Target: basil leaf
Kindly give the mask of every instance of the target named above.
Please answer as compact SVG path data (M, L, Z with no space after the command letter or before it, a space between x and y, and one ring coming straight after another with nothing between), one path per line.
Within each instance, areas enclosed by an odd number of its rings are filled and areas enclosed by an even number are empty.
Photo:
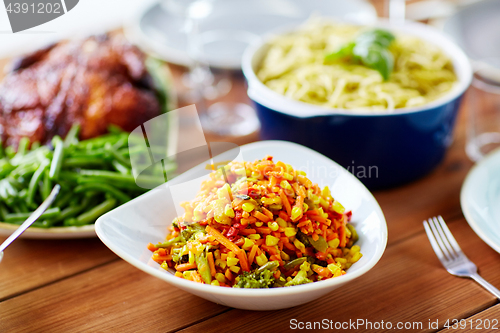
M353 50L353 54L361 60L362 64L379 72L385 80L388 80L391 73L393 69L394 64L394 60L392 55L388 49L384 48L377 44L372 44L368 45L362 44L358 44Z
M378 71L383 76L384 80L388 80L393 69L394 65L394 59L388 48L395 38L395 36L389 31L378 29L374 29L361 34L352 42L345 45L335 52L325 56L325 62L331 62L342 61L352 63L360 63L367 67Z

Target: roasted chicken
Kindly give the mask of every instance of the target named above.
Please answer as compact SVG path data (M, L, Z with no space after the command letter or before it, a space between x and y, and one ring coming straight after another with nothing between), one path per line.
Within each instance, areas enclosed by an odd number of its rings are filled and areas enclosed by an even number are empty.
M161 106L151 78L145 66L145 55L138 49L130 44L121 36L101 35L79 40L61 42L14 61L8 74L0 85L0 134L3 144L17 146L20 137L29 137L31 142L47 143L55 134L64 137L74 123L81 123L80 139L84 139L104 134L111 123L129 131L161 113Z

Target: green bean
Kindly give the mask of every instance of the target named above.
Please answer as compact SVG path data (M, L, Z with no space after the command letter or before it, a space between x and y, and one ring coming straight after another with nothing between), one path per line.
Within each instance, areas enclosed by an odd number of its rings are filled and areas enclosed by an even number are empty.
M18 149L16 156L23 156L25 155L29 145L30 141L28 137L23 137L19 140Z
M284 268L287 270L293 269L295 267L302 264L303 263L307 260L307 257L299 257L301 258L297 258L291 261L290 261L284 265Z
M268 270L272 271L276 269L279 265L279 261L270 261L265 264L257 269L257 272L260 273L266 270Z
M125 158L116 151L115 147L108 143L108 144L105 145L105 149L118 161L122 164L129 167L131 166L130 162L131 161Z
M11 159L15 156L16 152L14 148L12 147L14 146L9 146L5 148L5 153L8 158Z
M48 163L42 163L39 167L35 172L29 183L27 199L26 200L28 204L29 205L33 204L34 200L35 192L37 188L38 184L41 180L45 171L48 166Z
M52 187L52 183L49 174L48 170L45 170L44 173L43 181L41 189L41 194L44 201L50 194Z
M48 223L55 224L56 223L72 217L78 214L88 207L90 202L90 198L84 198L81 204L76 206L72 206L68 207L61 211L61 213L56 217L52 219L47 221Z
M66 225L79 226L92 223L100 216L107 212L115 207L116 203L116 199L109 199L96 206L84 213L75 218L68 219L64 221L65 226Z
M31 148L32 151L34 151L38 149L39 149L40 145L40 142L38 141L34 141L36 142L32 143Z
M69 157L64 159L63 166L65 168L85 167L92 166L100 166L104 167L106 163L105 162L102 158L92 157Z
M5 222L5 218L8 213L9 215L9 212L7 208L1 203L0 204L0 216L3 222L4 220Z
M17 222L26 220L33 212L25 212L21 213L12 213L6 214L5 218L5 222ZM60 209L57 207L53 208L50 208L45 211L40 217L40 219L53 218L60 214Z
M107 156L108 152L103 148L97 148L99 149L87 150L82 150L84 151L77 150L72 152L71 155L72 158L85 158L98 157L103 158Z
M75 193L80 193L84 192L88 190L94 190L103 192L111 194L114 197L119 200L123 203L131 200L131 198L126 194L110 185L100 182L102 183L88 183L77 186L74 190Z
M202 253L195 256L195 260L197 267L202 279L206 284L210 284L212 280L212 278L210 268L207 259L203 253Z
M118 161L113 159L112 164L116 171L117 171L124 175L129 175L131 174L131 170L126 166L125 166Z
M58 140L55 145L54 154L52 161L50 166L49 177L52 180L57 180L61 169L64 157L64 142Z
M66 147L70 147L71 145L79 143L78 142L78 136L80 129L80 125L78 124L74 124L70 129L64 140L64 146Z

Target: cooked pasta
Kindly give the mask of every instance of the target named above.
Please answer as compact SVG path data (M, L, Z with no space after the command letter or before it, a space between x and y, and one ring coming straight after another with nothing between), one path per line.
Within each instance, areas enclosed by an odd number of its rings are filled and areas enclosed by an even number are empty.
M452 89L457 80L451 61L440 47L413 36L397 34L389 49L394 58L394 69L388 80L384 81L379 72L359 64L341 62L325 63L325 55L329 54L355 39L366 27L328 22L319 19L309 22L296 31L276 37L271 43L257 71L258 78L272 90L293 99L330 108L353 109L365 111L379 111L424 105L442 96Z

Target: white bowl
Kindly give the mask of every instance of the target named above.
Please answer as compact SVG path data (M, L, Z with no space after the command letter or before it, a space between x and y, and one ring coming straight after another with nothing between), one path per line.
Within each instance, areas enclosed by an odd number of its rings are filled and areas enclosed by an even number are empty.
M361 182L340 166L326 157L310 149L293 143L278 141L263 141L240 146L240 153L244 160L253 161L269 155L273 156L275 162L280 161L291 164L294 168L304 170L312 181L322 186L328 185L332 192L333 197L343 204L347 210L352 210L352 223L360 236L358 241L363 257L349 269L345 275L323 281L292 287L265 289L245 289L227 288L201 284L175 277L172 273L164 270L155 262L150 259L152 254L147 248L148 242L155 243L164 240L167 233L167 227L177 213L168 187L190 181L190 186L185 186L185 192L193 199L199 188L202 178L193 181L205 168L206 162L168 182L166 186L159 187L119 207L100 217L96 223L96 233L103 243L119 256L138 268L181 289L216 303L231 307L252 310L272 310L291 307L306 303L322 296L369 271L380 259L385 249L387 241L387 228L384 216L376 200ZM220 161L230 158L235 153L230 151L220 155Z

